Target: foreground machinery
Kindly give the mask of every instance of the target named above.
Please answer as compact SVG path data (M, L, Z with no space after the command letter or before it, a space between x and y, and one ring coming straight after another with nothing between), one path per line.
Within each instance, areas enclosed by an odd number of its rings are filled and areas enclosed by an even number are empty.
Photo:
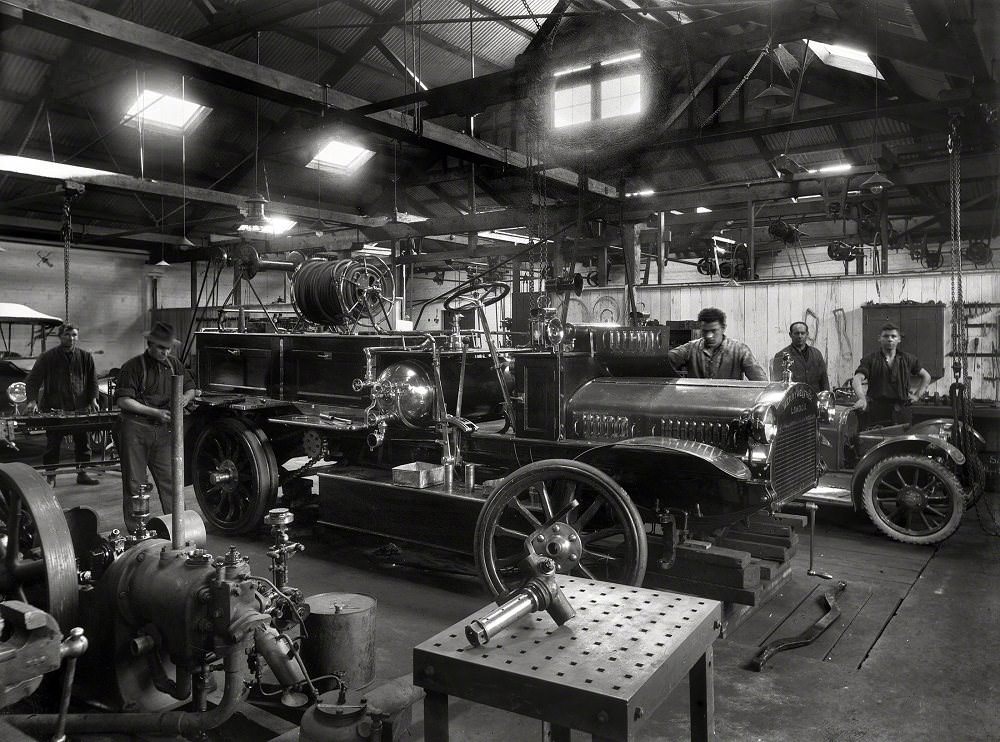
M474 555L485 583L499 595L524 581L519 567L529 551L553 560L559 572L640 585L647 570L668 568L678 542L714 533L760 511L773 510L815 486L818 474L817 418L829 408L802 384L668 378L666 327L569 326L539 310L526 347L497 347L484 309L507 296L507 284L482 282L461 286L445 298L445 310L477 313L480 329L433 334L387 331L376 321L390 302L388 268L365 263L352 269L324 260L267 263L250 254L245 260L246 276L266 269L290 271L296 309L308 332L199 332L195 341L201 401L191 420L189 475L205 517L224 533L252 532L275 501L279 485L317 473L319 524ZM345 334L345 324L367 316L372 332ZM285 463L306 456L306 466L290 470Z
M77 507L64 513L44 477L23 463L0 464L0 601L4 629L0 643L0 704L7 706L28 697L38 689L44 673L56 670L66 660L58 705L49 692L33 705L55 713L3 715L0 721L34 735L98 732L140 734L196 734L222 724L235 710L268 667L283 693L316 697L314 688L285 631L300 623L308 610L298 591L284 583L285 561L292 549L279 526L271 552L273 581L252 574L248 560L232 548L218 560L204 550L205 528L193 510L169 522L150 518L147 492L133 498L133 513L139 524L130 534L98 532L95 512ZM96 712L68 713L71 690L74 704L85 702ZM210 710L207 697L214 686L221 688L221 697ZM280 526L288 521L287 515L278 511L270 517ZM11 732L1 727L0 737Z

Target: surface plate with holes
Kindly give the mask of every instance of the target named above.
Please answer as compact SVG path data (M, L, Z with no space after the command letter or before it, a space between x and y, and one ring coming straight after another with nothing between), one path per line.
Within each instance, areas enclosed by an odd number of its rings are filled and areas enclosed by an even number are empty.
M489 644L474 649L466 640L463 626L496 608L487 606L417 646L414 651L414 680L425 689L490 705L610 739L628 740L712 644L719 631L722 605L717 601L665 591L645 589L559 575L558 582L577 614L560 628L545 611L532 613L496 636Z

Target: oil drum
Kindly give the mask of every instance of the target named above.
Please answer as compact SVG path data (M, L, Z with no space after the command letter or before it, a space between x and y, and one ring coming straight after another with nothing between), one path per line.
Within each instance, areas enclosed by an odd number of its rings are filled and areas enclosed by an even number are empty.
M338 672L349 689L365 688L375 680L375 619L376 599L370 595L334 592L312 595L306 598L310 611L305 623L309 635L302 639L302 656L311 677L317 678ZM330 688L333 684L320 682L317 686L321 689Z

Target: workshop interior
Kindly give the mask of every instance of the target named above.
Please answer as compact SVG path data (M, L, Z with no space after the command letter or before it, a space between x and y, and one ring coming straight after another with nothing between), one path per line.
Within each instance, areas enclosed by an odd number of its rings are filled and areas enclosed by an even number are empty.
M993 740L1000 734L997 706L1000 590L1000 89L997 85L1000 3L963 0L0 0L0 740L480 741L661 740Z

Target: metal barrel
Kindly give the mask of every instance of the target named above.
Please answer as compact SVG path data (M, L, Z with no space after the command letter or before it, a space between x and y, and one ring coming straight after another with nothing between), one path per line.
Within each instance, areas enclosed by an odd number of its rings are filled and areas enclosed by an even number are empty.
M302 656L311 677L316 678L340 672L349 689L358 689L369 685L375 680L375 611L377 602L374 597L362 594L332 592L314 595L305 598L311 612L306 619L307 636L302 639ZM334 683L321 682L316 686L321 690L332 687Z

